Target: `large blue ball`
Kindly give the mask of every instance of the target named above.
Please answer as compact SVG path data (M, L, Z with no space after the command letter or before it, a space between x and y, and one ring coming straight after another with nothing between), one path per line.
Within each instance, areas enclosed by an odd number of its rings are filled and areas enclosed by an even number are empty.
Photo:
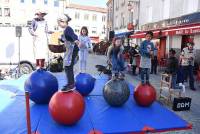
M37 69L39 70L34 71L29 77L26 81L24 87L26 92L27 91L28 91L30 95L30 99L36 103L39 104L48 104L50 100L54 93L58 91L58 82L56 77L51 74L51 73L46 71L42 69Z
M77 75L76 78L75 87L76 85L76 90L84 96L87 96L93 89L95 84L95 80L97 80L90 75L90 74L85 73L81 73Z

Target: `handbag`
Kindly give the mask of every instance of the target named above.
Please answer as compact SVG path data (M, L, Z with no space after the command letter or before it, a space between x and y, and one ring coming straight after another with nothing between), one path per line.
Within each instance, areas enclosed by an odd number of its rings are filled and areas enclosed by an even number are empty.
M183 111L190 110L191 104L192 99L188 97L181 97L177 98L174 98L173 105L172 109L175 111Z

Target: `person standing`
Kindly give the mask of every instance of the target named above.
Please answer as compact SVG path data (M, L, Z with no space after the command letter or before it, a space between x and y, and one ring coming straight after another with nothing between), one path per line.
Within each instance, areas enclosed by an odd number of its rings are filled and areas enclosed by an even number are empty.
M80 68L80 73L85 73L86 71L86 67L87 61L88 51L91 50L92 50L92 46L90 38L88 36L88 31L87 27L83 26L81 29L80 35L79 38L80 43L79 52Z
M116 80L119 79L123 80L125 76L124 72L125 68L125 61L123 56L123 52L124 48L122 43L122 39L120 37L116 37L112 39L114 40L113 41L111 46L109 46L107 54L108 62L108 64L112 65L112 80Z
M68 82L61 90L62 91L67 91L75 89L74 71L74 66L77 62L77 60L80 42L78 40L78 36L74 33L73 29L69 26L68 27L68 23L71 19L68 15L64 15L64 14L60 16L59 16L57 20L60 27L64 29L64 33L63 34L59 40L62 42L64 42L64 45L66 49L64 55L64 66L65 72Z
M136 59L139 55L138 50L137 52L138 45L135 44L135 46L131 46L130 50L129 51L131 62L132 70L132 74L135 75L136 75L136 67L137 69Z
M151 58L153 54L154 46L152 42L151 41L152 37L153 39L153 32L149 31L147 33L146 31L145 40L140 44L140 48L139 50L141 57L140 65L141 73L141 82L143 85L146 84L150 84L149 81L149 76L151 65ZM145 80L144 76L145 77L146 75L146 82Z
M158 51L157 45L155 45L153 52L153 54L151 62L152 62L151 67L151 74L157 74L157 67L158 61L157 57Z
M43 68L45 64L45 58L47 61L48 57L47 37L48 29L47 22L45 21L44 16L48 14L46 12L42 10L38 10L35 14L36 16L37 17L33 19L31 25L28 29L30 33L33 37L33 42L34 56L36 60L36 68Z
M196 90L194 86L194 79L193 72L194 64L195 52L194 48L194 44L193 42L191 43L187 43L187 46L184 48L183 49L181 53L180 60L181 60L181 64L184 74L184 79L185 81L188 77L189 74L189 83L190 89L194 91Z
M172 78L171 83L171 87L176 90L180 89L185 97L185 85L182 84L184 83L178 83L177 85L177 74L179 67L179 62L177 58L175 57L176 51L174 49L170 49L169 52L169 57L167 61L167 67L165 71L165 73L169 74L169 76L170 74Z

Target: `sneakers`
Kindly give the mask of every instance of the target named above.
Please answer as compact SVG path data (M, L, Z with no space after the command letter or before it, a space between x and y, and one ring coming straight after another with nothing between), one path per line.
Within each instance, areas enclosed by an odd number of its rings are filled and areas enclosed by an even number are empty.
M112 78L111 79L115 81L116 80L118 79L118 73L114 73L116 74L112 74Z
M112 80L124 80L125 75L124 74L120 72L121 73L118 73L112 74Z
M148 81L145 82L147 83L145 84L150 85L150 82Z
M75 89L75 85L74 84L68 85L68 84L64 86L61 90L63 92L67 92Z
M123 74L125 73L120 72L118 77L120 80L124 80L125 75Z
M196 91L196 88L190 88L191 90Z

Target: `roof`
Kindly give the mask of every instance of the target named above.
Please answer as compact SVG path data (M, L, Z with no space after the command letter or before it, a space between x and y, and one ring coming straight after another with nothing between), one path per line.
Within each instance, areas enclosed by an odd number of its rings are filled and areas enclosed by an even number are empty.
M91 11L99 12L103 13L107 13L107 9L105 8L90 6L81 5L75 4L68 4L70 5L66 7L68 8L72 8L84 10Z

